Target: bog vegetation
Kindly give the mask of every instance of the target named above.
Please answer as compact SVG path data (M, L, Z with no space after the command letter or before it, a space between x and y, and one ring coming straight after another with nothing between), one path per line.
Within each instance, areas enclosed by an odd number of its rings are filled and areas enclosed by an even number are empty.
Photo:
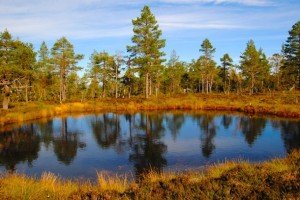
M214 57L216 50L207 38L200 44L199 57L189 62L182 62L174 50L167 61L163 50L166 41L156 20L149 7L145 6L141 11L141 15L132 21L133 29L132 44L127 45L127 53L112 55L105 51L94 51L91 56L88 66L78 66L78 62L82 59L84 55L75 53L73 45L64 37L57 40L51 49L44 41L36 53L32 44L16 39L6 30L0 33L0 86L2 90L0 97L3 103L3 109L9 109L9 102L22 102L37 101L44 102L89 101L108 97L119 98L129 98L133 96L149 98L153 96L166 95L174 95L192 93L204 93L221 92L227 94L247 94L264 93L271 94L278 91L292 91L300 88L300 40L300 21L296 22L289 32L289 36L282 48L282 52L277 53L268 58L261 48L257 48L254 41L250 39L241 55L239 64L234 64L230 56L226 53L220 60L220 67ZM82 67L86 69L83 77L77 74Z
M257 112L293 117L300 117L299 99L300 79L300 21L296 22L289 32L289 36L283 46L281 51L268 58L261 48L257 48L254 41L249 38L238 64L234 64L229 54L225 54L220 60L220 67L214 59L214 54L217 50L207 38L199 46L199 57L189 62L182 62L174 50L167 61L163 50L166 41L163 37L163 33L149 7L145 6L141 11L141 15L132 21L133 29L132 44L127 45L127 53L111 55L107 51L96 50L91 54L88 66L79 66L78 62L85 56L74 52L74 46L64 37L58 39L50 49L44 41L36 53L32 44L17 39L6 30L0 32L0 96L3 106L0 118L0 125L71 112L96 111L104 109L117 110L170 109L212 109L245 111L250 113ZM300 152L292 152L286 159L275 160L260 164L250 164L246 162L230 162L210 167L203 172L191 172L182 174L149 172L136 182L130 182L124 177L107 177L99 172L97 183L63 180L50 173L43 174L41 178L32 178L21 175L12 175L0 174L0 196L4 199L119 199L227 199L231 198L238 199L248 198L259 199L291 199L299 197L300 185L299 176ZM84 76L79 76L77 72L85 68ZM57 107L57 103L64 104ZM7 109L14 110L10 113Z
M2 174L0 180L0 194L2 199L297 199L300 194L300 172L299 168L300 160L300 151L293 151L284 159L276 159L264 163L256 164L251 164L244 161L232 162L227 162L209 167L203 171L191 171L183 173L168 172L162 173L151 171L141 176L139 180L131 181L125 177L112 176L102 173L97 173L97 180L93 182L85 180L64 180L58 176L50 173L44 173L40 178L28 177L16 174Z

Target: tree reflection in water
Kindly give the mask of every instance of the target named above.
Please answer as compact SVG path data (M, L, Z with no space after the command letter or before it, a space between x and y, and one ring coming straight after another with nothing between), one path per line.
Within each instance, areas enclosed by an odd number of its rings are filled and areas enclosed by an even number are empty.
M143 173L152 170L159 172L162 171L163 166L167 166L167 161L164 155L167 151L167 146L160 140L163 135L165 129L163 125L163 115L157 114L153 115L147 114L140 114L140 119L137 123L135 129L136 127L136 134L133 136L131 146L132 152L129 157L129 161L134 162L135 172L137 177Z
M94 136L97 142L100 147L106 149L110 147L115 144L120 132L120 126L119 117L117 114L107 113L99 116L100 115L95 115L91 122L91 125Z
M228 129L232 123L232 116L228 115L223 115L222 118L222 124L225 129Z
M200 138L202 154L204 157L209 158L215 149L216 147L213 140L216 135L217 126L216 125L214 119L215 116L214 115L204 114L202 115L193 115L193 120L196 121L200 129Z
M239 122L241 129L242 132L245 137L245 139L249 146L252 147L257 139L262 133L266 125L267 120L265 118L247 117L240 117L239 120Z
M176 114L169 115L171 114L167 115L166 122L167 120L167 125L170 131L174 141L176 141L177 135L181 134L180 133L180 130L185 121L185 117L183 113L179 114L175 113Z
M19 128L15 128L10 132L4 133L6 132L0 134L0 165L2 165L10 172L14 172L16 169L16 165L20 163L27 163L30 167L32 164L32 162L38 158L38 153L40 149L40 137L35 131L35 129L32 124L30 125L24 125Z
M281 136L284 142L285 148L288 154L289 153L295 149L300 149L300 123L297 121L289 121L285 120L287 121L282 121L280 122L281 128Z
M88 165L97 166L99 159L92 156L100 156L108 152L105 159L113 161L105 163L104 169L112 167L124 166L125 170L134 170L137 177L151 169L160 172L168 165L172 168L183 160L196 159L195 163L200 164L204 161L199 158L199 151L205 159L213 162L217 159L222 159L226 156L233 159L235 155L243 156L245 151L246 158L249 154L254 158L264 148L276 155L280 153L290 152L294 149L300 149L300 121L286 120L272 120L261 117L238 116L212 113L196 114L191 115L183 112L169 113L152 113L125 114L108 113L85 116L79 119L83 129L86 127L87 133L76 128L76 118L56 118L43 123L39 122L17 128L3 129L0 135L0 167L12 172L19 168L18 164L28 164L29 167L35 163L44 167L45 157L38 159L39 152L44 153L48 156L54 153L58 162L52 163L51 168L58 168L63 165L73 169L78 167L74 161L78 155L78 150L87 146L82 140L82 136L87 141L94 140L80 158L90 162L80 164L81 168ZM272 147L264 147L265 143L270 144L274 141L267 140L269 136L276 138ZM113 151L102 151L95 155L94 148L108 149ZM285 149L273 150L276 144L280 145L284 144ZM217 152L218 144L222 146ZM23 170L28 166L21 165ZM259 137L265 133L264 138ZM196 152L192 152L196 146ZM92 134L88 134L91 129ZM190 131L195 131L196 135ZM276 133L272 135L272 131Z
M80 141L79 138L79 133L77 132L72 132L68 130L68 122L67 118L62 118L61 121L61 133L59 137L55 137L53 140L54 146L54 151L59 161L60 161L66 165L68 165L73 161L76 156L78 147L79 148L83 148L87 145L85 143Z

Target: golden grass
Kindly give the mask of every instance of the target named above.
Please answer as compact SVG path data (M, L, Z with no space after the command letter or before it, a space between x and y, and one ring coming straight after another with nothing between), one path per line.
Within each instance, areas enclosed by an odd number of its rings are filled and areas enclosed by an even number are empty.
M141 176L141 179L145 182L147 182L152 183L161 181L164 182L170 181L171 179L176 178L177 174L176 173L171 171L165 172L159 172L152 170L149 171Z
M97 181L93 183L89 181L77 182L63 179L49 172L43 174L39 179L19 174L5 174L0 176L0 195L1 199L101 199L250 199L297 199L300 194L300 151L295 151L283 159L274 159L263 163L251 164L245 161L227 161L223 163L213 165L202 171L197 171L193 170L185 172L177 173L171 171L167 172L159 172L151 171L145 174L137 181L132 180L130 182L126 176L110 176L105 173L97 172Z
M271 96L267 94L247 95L241 95L231 94L229 95L217 93L208 94L190 94L172 97L166 96L152 97L146 100L142 98L134 97L130 99L125 99L103 98L96 101L78 102L72 102L61 104L55 104L47 102L31 102L27 104L23 103L15 103L11 105L14 107L7 111L3 110L0 110L0 126L2 125L14 123L21 123L25 121L57 116L77 113L96 112L103 112L107 111L114 112L133 112L157 110L206 110L229 111L236 111L250 113L273 115L273 116L300 118L300 93L298 92L291 93L285 92L279 92ZM299 102L295 101L299 98Z
M50 173L44 173L40 180L30 177L23 175L18 174L14 175L3 175L0 182L1 186L0 190L1 198L6 199L62 199L66 199L70 196L72 192L76 191L78 187L74 182L68 181L62 181L56 176Z
M239 160L241 161L225 161L224 163L216 164L215 164L211 166L207 169L207 175L212 178L218 178L223 174L232 169L238 166L246 167L250 167L250 163L246 162L247 161L243 161Z
M113 176L111 176L107 174L99 172L97 172L97 180L98 186L100 191L105 191L109 190L110 191L114 191L119 193L123 193L129 186L129 182L126 175L125 175L122 177L117 175Z

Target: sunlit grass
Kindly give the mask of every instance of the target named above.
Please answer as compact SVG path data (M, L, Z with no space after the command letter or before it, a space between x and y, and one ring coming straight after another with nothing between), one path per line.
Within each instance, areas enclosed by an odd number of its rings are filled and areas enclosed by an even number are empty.
M68 102L61 104L50 102L13 103L11 108L7 111L0 109L0 125L15 123L20 123L26 121L69 114L92 112L103 112L107 111L114 112L134 112L158 110L207 110L248 112L258 114L264 114L283 117L300 117L300 92L277 92L272 95L266 94L247 95L215 93L209 94L186 94L170 96L165 95L153 96L149 99L145 99L140 97L126 98L114 99L116 98L100 98L96 100L89 100L85 102Z
M202 170L192 170L181 172L158 172L153 169L146 173L141 175L138 180L128 179L128 176L111 175L101 172L97 172L97 178L95 182L91 182L87 180L79 181L63 180L58 176L48 172L43 174L40 178L34 178L19 174L2 174L0 178L0 195L1 199L297 199L300 194L300 151L294 151L285 158L281 159L275 159L265 162L252 164L245 161L228 161L210 166Z
M176 178L177 174L176 173L172 171L164 172L158 172L154 170L150 170L146 173L141 175L141 177L140 177L144 182L151 183L162 181L163 182L170 181L172 179Z
M0 194L3 199L62 199L67 199L72 192L76 191L78 187L74 182L68 181L62 181L56 176L50 173L44 173L40 180L30 177L23 175L18 174L14 175L2 175L0 182L1 184L0 190L1 190Z
M126 175L125 175L122 177L117 175L113 176L106 174L102 172L97 172L97 180L100 192L101 191L113 191L121 193L125 192L126 188L127 190L129 186L129 182Z
M225 173L232 169L236 168L238 166L246 168L246 167L250 167L250 163L249 163L245 161L240 160L238 161L226 161L223 163L215 164L207 168L207 175L212 178L218 178Z

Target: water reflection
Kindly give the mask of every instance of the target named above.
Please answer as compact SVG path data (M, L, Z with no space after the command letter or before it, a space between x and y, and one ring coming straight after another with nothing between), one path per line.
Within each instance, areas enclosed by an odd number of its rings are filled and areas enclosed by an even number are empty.
M226 130L227 129L228 129L232 122L232 116L227 115L223 115L222 118L222 124Z
M180 114L176 113L172 115L168 115L166 116L167 126L169 129L174 140L176 140L177 136L180 132L180 130L183 125L185 121L185 117L183 113Z
M214 118L216 117L213 115L209 114L206 114L202 115L194 115L193 118L197 123L200 129L200 140L202 155L207 158L209 158L215 149L216 148L213 140L216 135L217 127Z
M4 166L6 170L10 172L15 172L17 163L27 163L31 167L34 160L38 159L38 153L40 149L40 136L36 132L34 127L31 123L31 125L25 125L19 128L15 128L10 132L5 132L0 134L0 163Z
M119 115L117 114L103 114L99 116L97 115L92 119L91 124L94 136L99 146L103 148L108 148L116 143L116 141L119 135L120 130Z
M300 149L300 123L295 121L282 121L280 124L282 136L285 146L286 150L288 153L292 151L294 149Z
M55 155L56 155L58 160L64 164L67 165L71 164L71 163L75 158L77 153L77 149L79 148L83 148L87 145L85 143L80 141L79 138L79 134L81 133L74 131L70 131L68 128L68 121L66 118L62 118L61 121L61 128L60 135L57 135L59 136L53 138L54 150Z
M137 177L142 173L151 169L159 172L167 168L176 169L182 167L198 167L207 163L216 162L226 159L236 159L242 157L251 161L260 161L274 157L283 156L294 149L300 149L300 122L289 120L273 120L261 117L250 117L239 115L232 115L208 113L152 113L143 113L127 114L107 113L82 116L78 118L69 117L53 119L46 122L39 122L32 124L24 125L19 128L6 129L0 133L0 170L14 172L20 168L35 171L53 171L59 173L69 173L73 176L85 176L85 169L96 170L121 170L133 172Z
M151 115L147 114L141 114L139 119L137 123L135 123L136 133L133 137L131 143L131 152L129 156L129 161L134 162L135 173L138 177L142 173L151 169L158 172L162 171L163 166L167 166L167 161L164 155L167 150L167 146L160 140L164 133L165 128L163 124L164 116L160 114Z
M239 119L239 123L243 134L244 134L246 142L248 143L250 147L253 145L257 138L257 137L261 135L266 125L266 119L262 118L242 117Z

